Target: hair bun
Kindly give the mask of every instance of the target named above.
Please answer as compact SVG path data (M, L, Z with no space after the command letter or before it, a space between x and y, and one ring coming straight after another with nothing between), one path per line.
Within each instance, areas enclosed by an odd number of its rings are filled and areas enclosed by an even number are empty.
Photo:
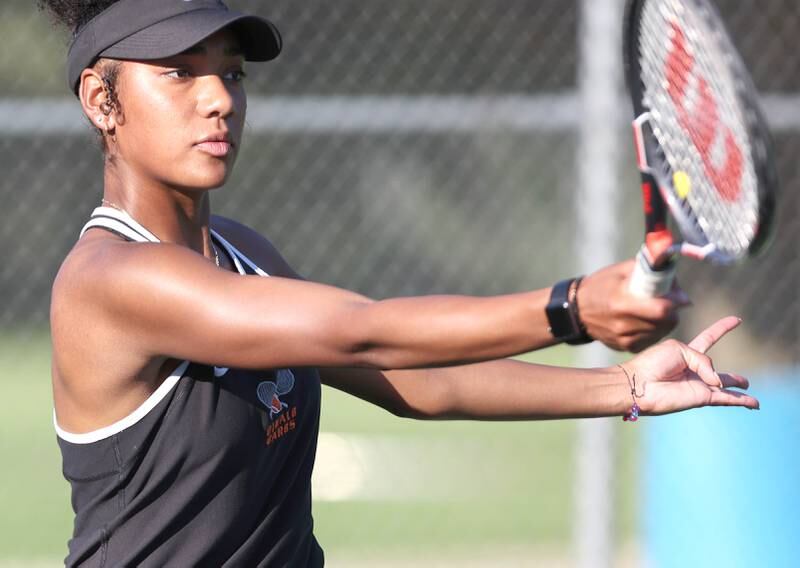
M119 0L37 0L38 7L42 10L47 11L51 14L56 23L67 27L73 34L89 21L106 9L117 2Z

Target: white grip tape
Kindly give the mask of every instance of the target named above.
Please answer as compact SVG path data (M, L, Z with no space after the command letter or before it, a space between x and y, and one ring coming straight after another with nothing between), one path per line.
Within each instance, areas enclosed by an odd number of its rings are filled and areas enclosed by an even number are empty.
M636 261L629 285L630 292L636 296L650 298L664 296L670 291L675 277L676 267L676 263L672 263L667 267L661 270L653 270L641 249L636 256Z

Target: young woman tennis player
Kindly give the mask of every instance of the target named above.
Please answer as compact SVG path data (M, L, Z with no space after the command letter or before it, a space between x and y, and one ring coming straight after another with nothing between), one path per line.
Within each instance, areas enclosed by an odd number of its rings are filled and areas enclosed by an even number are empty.
M266 20L233 12L216 0L41 1L74 32L68 58L68 80L90 122L102 133L105 158L103 199L57 275L52 294L53 383L56 427L76 517L66 564L94 566L321 566L324 556L312 533L310 481L318 428L321 383L336 387L402 416L415 418L536 419L667 413L705 405L759 406L755 399L727 387L747 388L747 380L735 374L716 374L705 351L739 323L735 317L718 321L688 345L666 340L619 367L583 370L539 366L501 359L562 341L579 342L594 337L615 348L640 350L659 339L674 326L681 292L667 298L640 300L626 294L629 262L545 290L488 298L441 296L374 301L351 292L301 280L266 239L234 221L210 216L208 192L226 183L239 149L246 109L242 62L270 60L282 48L277 30Z

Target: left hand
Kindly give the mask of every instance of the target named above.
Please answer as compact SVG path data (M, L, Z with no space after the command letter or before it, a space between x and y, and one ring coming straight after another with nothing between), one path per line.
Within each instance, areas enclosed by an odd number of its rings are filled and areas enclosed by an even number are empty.
M713 324L702 332L687 345L675 340L668 340L650 349L623 365L629 376L636 377L637 402L642 414L659 415L705 406L741 406L757 410L760 406L756 399L743 393L726 390L731 387L746 389L749 385L747 379L737 374L715 372L712 360L705 354L717 341L740 324L741 320L735 317L726 317Z
M590 336L613 349L621 351L639 352L660 340L675 328L679 320L678 313L680 309L689 306L691 302L686 294L676 283L670 293L665 296L656 298L642 298L629 293L629 282L635 261L629 260L602 269L585 277L578 290L578 303L580 317Z

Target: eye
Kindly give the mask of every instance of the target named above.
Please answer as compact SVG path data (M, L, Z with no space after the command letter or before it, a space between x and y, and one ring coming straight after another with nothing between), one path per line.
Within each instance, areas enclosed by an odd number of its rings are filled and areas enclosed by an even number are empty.
M164 73L164 76L169 77L175 79L185 79L190 77L191 73L186 69L174 69Z
M238 83L243 82L247 75L244 70L238 69L229 72L225 74L224 79Z

